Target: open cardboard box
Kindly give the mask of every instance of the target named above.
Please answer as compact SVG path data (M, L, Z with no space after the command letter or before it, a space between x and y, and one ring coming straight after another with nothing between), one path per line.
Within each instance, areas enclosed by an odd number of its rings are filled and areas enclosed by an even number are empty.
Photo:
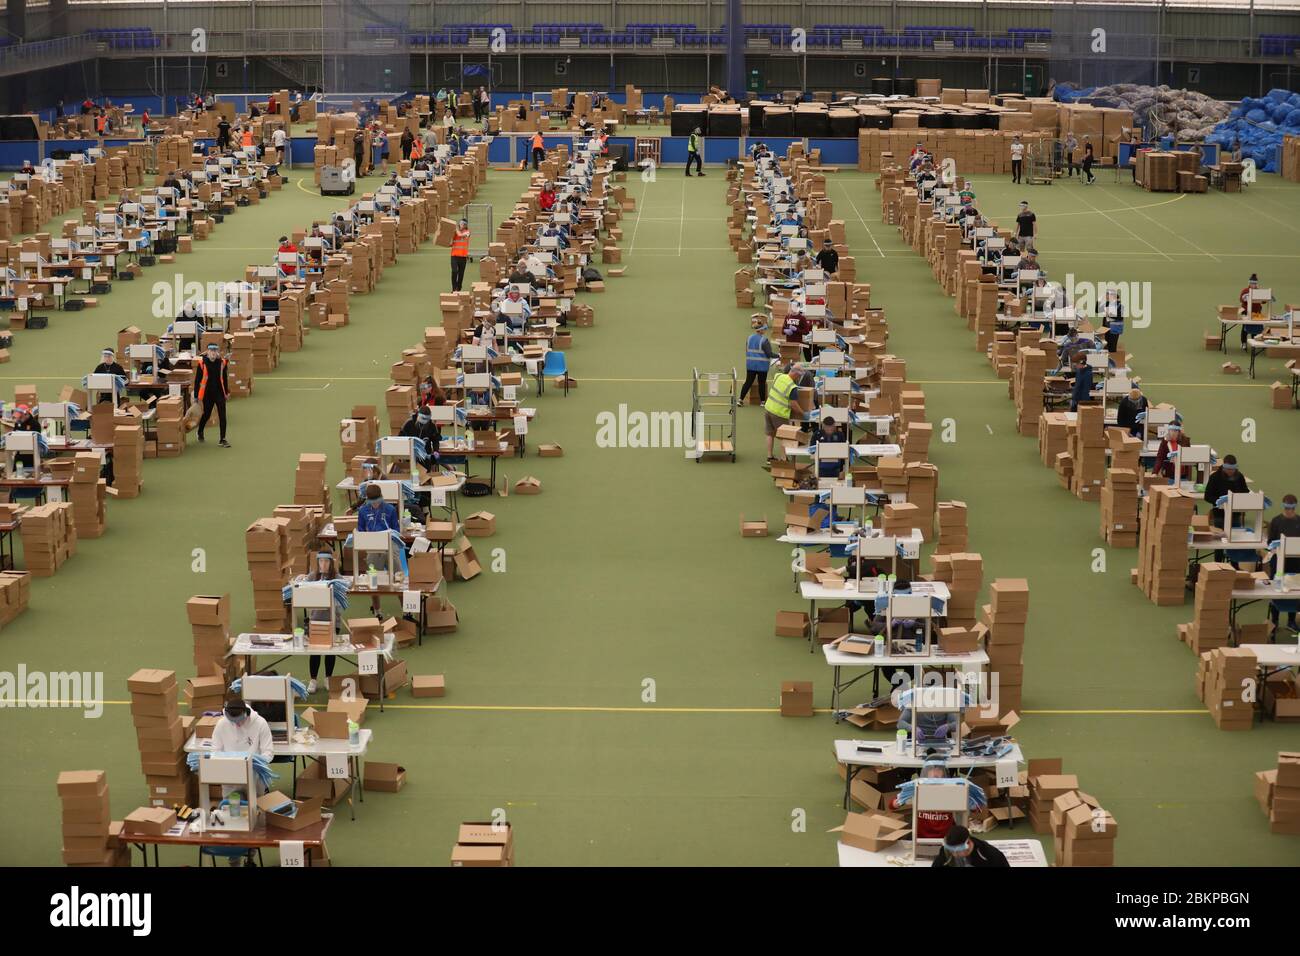
M271 791L259 798L257 802L263 813L266 825L271 828L290 831L300 830L321 821L322 800L318 797L295 800L278 791ZM286 812L276 812L275 808L291 803L297 810L291 815Z
M768 534L768 524L765 516L758 519L748 519L742 514L740 517L740 530L742 537L766 537Z
M364 765L363 788L369 791L387 792L394 793L399 791L404 787L407 769L396 763L390 763L369 761Z
M839 841L848 846L872 852L879 852L887 849L910 833L910 825L891 816L877 812L857 813L849 811L844 824L829 831L840 834Z

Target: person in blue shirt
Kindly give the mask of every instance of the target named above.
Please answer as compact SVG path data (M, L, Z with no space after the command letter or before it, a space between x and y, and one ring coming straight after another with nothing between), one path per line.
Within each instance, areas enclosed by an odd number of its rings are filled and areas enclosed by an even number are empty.
M1078 410L1079 406L1090 402L1094 383L1092 367L1087 364L1086 354L1080 353L1074 357L1074 378L1071 391L1070 406L1070 411L1074 412Z
M819 422L818 426L814 431L810 440L810 446L815 447L819 442L834 443L843 443L847 441L845 432L835 420L828 416L823 416ZM819 461L818 468L818 477L823 478L838 478L843 470L844 462L839 459Z
M395 506L383 500L381 488L377 485L372 483L366 486L366 500L359 508L357 514L357 531L364 532L382 531L387 530L400 532L400 520ZM378 615L380 608L380 596L376 594L371 597L372 614ZM377 570L388 570L378 565L387 563L383 556L372 555L371 559L375 564Z

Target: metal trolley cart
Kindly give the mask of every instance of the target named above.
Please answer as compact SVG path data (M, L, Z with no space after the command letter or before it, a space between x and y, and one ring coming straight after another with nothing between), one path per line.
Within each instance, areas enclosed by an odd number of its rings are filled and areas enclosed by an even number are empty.
M696 444L691 455L698 462L706 455L729 455L732 462L736 461L736 426L739 388L736 369L725 372L704 372L693 368L691 426Z

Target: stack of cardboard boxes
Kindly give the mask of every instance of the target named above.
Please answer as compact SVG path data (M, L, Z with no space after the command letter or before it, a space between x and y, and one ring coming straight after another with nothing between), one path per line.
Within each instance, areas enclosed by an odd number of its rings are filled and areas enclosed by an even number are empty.
M179 396L162 398L156 402L156 434L157 448L156 453L158 458L171 458L178 457L183 453L186 442L186 423L184 417L183 399Z
M236 662L228 656L233 642L230 623L231 611L230 594L216 595L195 595L188 600L186 606L187 617L191 625L193 640L193 661L198 675L202 677L218 677L234 679ZM192 703L195 688L189 689ZM224 694L224 685L219 690Z
M65 771L58 775L56 787L62 810L62 856L64 864L71 866L126 867L131 865L130 847L119 840L123 823L111 820L109 791L105 772L101 770Z
M138 424L116 425L113 430L114 492L115 496L121 498L137 498L142 490L142 472L144 456L144 438L142 426Z
M1223 647L1203 653L1199 659L1197 678L1198 695L1202 699L1219 729L1233 731L1251 730L1254 724L1256 703L1253 689L1258 677L1258 660L1252 651L1237 647Z
M1231 595L1235 585L1237 570L1229 563L1205 562L1200 565L1194 593L1194 612L1192 621L1177 627L1178 637L1199 656L1216 649L1228 646L1231 642L1230 613Z
M982 557L979 553L959 552L944 554L936 552L932 557L933 567L932 576L934 580L948 584L950 595L947 610L947 623L953 627L970 627L976 623L976 607L982 584Z
M1054 801L1059 797L1078 788L1077 776L1062 773L1062 762L1058 759L1039 759L1031 760L1027 780L1029 791L1028 820L1036 834L1049 834L1052 830L1052 814Z
M938 503L938 540L935 553L941 555L967 551L968 541L967 507L964 501L951 501Z
M29 602L31 574L27 571L0 571L0 628L9 624L26 610Z
M301 350L307 327L308 294L305 288L281 290L278 300L279 311L280 347L282 351L295 352Z
M514 867L513 829L511 823L471 822L461 824L456 844L451 854L451 866L456 867Z
M96 538L103 534L106 526L106 513L107 481L99 477L102 464L99 452L78 452L73 457L74 464L69 492L75 526L79 537Z
M175 804L196 802L197 792L194 775L188 769L184 748L188 727L193 724L193 718L182 718L179 710L176 675L172 670L140 669L127 679L131 698L130 709L136 730L142 769L145 775L150 806L169 807Z
M1044 381L1050 365L1047 353L1039 348L1022 347L1017 350L1014 383L1018 433L1025 436L1039 435L1039 425L1043 412Z
M376 443L379 437L379 420L374 406L354 406L349 417L341 420L340 435L343 463L350 466L354 458L373 456Z
M1256 773L1256 797L1269 820L1271 832L1275 834L1300 835L1300 752L1279 752L1277 768Z
M906 465L907 489L907 503L916 508L914 528L920 529L924 540L929 541L934 538L934 516L936 508L939 477L937 466L928 463L917 462Z
M1118 833L1117 823L1112 815L1101 807L1094 797L1076 790L1070 790L1060 794L1053 800L1050 816L1050 824L1054 842L1054 865L1061 867L1109 867L1114 865L1114 846Z
M986 649L990 658L989 667L991 678L996 678L995 693L998 715L1020 710L1022 699L1023 671L1023 653L1029 604L1029 585L1026 579L996 579L990 587L990 604L981 607L981 621L988 629Z
M1139 484L1137 472L1129 469L1111 468L1106 471L1106 481L1101 493L1101 534L1110 546L1118 548L1135 548L1138 544L1138 518Z
M252 523L246 530L246 551L253 588L256 629L261 632L285 633L289 612L284 603L282 589L290 579L290 566L287 541L287 522L280 518L262 518Z
M312 558L320 551L316 544L319 533L325 522L325 509L321 504L309 505L278 505L273 516L284 523L287 558L291 576L308 574L312 568Z
M23 515L20 530L27 570L35 577L50 577L76 552L76 531L71 503L61 502L36 506L28 509Z
M1196 497L1171 486L1156 485L1150 488L1142 506L1140 518L1140 564L1137 570L1136 583L1154 604L1163 606L1184 604L1190 528L1195 510Z
M254 363L253 356L255 337L251 332L236 332L231 337L231 346L228 361L227 377L229 388L229 399L247 397L252 393L254 382Z
M1070 433L1067 444L1067 450L1071 467L1071 491L1079 498L1089 501L1099 501L1106 471L1106 454L1107 440L1104 428L1104 409L1101 405L1080 406L1075 424Z
M327 456L323 454L305 453L300 455L295 473L294 504L301 505L316 505L328 509L330 505L330 495L326 477L327 463Z

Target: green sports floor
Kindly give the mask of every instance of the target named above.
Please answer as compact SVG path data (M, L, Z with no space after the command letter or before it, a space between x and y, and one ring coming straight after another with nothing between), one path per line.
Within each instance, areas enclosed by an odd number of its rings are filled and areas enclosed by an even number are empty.
M565 458L501 461L510 481L531 472L545 483L540 497L491 498L498 534L474 542L486 569L498 548L506 568L451 588L463 625L404 653L413 673L445 673L449 692L439 701L401 696L367 723L376 731L370 758L404 764L409 782L400 794L368 793L355 823L341 818L329 837L336 865L446 865L458 823L504 810L515 826L518 865L834 865L841 792L830 741L847 733L827 716L783 720L775 710L782 679L812 679L819 707L829 701L829 669L800 641L772 636L774 611L803 607L791 589L788 548L771 539L741 539L738 516L765 514L775 526L784 507L764 471L760 410L740 409L740 461L687 462L681 450L597 448L596 415L605 410L688 410L690 370L742 366L748 311L734 307L721 170L711 168L706 183L665 168L654 183L628 180L639 210L623 219L626 274L595 297L596 326L576 331L569 362L579 387L567 397L548 389L529 438L563 444ZM955 419L956 442L932 444L942 498L968 502L971 549L983 554L986 577L1029 577L1032 593L1021 739L1028 756L1057 756L1121 823L1116 859L1123 865L1295 865L1300 839L1271 835L1252 795L1253 773L1300 744L1295 726L1269 723L1243 734L1218 731L1193 694L1194 656L1174 635L1192 609L1153 607L1127 579L1136 551L1108 551L1106 574L1090 571L1100 540L1098 507L1072 498L1038 460L1035 440L1016 435L1013 404L921 260L881 221L872 177L840 171L827 180L863 280L890 317L891 345L926 392L930 420ZM381 404L390 361L437 320L437 294L449 285L445 251L429 246L387 271L375 295L353 298L351 326L318 332L231 408L231 450L192 443L181 459L148 461L140 499L111 502L107 535L86 542L55 577L34 581L30 610L0 634L0 670L103 671L107 704L99 720L70 709L3 712L0 799L13 810L0 820L0 864L49 865L59 863L58 770L106 769L116 817L144 799L124 681L138 667L167 667L189 676L191 644L183 603L193 593L232 592L238 630L253 620L242 528L291 498L297 454L325 451L340 478L337 421L356 403ZM1300 411L1272 411L1267 388L1279 363L1267 360L1258 380L1224 377L1200 337L1255 270L1283 301L1300 299L1300 189L1269 176L1242 195L1165 196L1110 182L1026 188L986 176L975 184L986 213L1009 220L1024 196L1040 216L1042 260L1055 277L1153 283L1153 323L1124 337L1151 398L1176 402L1194 438L1238 454L1248 475L1276 500L1300 483ZM132 323L156 332L149 287L171 278L162 265L102 297L100 309L53 315L48 331L18 333L0 394L33 382L48 399L91 367L117 330ZM189 282L234 278L248 262L266 262L276 237L339 204L312 194L300 171L280 194L233 216L175 265ZM493 171L480 197L503 215L526 184L520 173ZM1257 422L1257 442L1240 443L1243 418ZM164 850L163 863L189 865L191 854ZM205 549L206 572L192 571L193 549Z

